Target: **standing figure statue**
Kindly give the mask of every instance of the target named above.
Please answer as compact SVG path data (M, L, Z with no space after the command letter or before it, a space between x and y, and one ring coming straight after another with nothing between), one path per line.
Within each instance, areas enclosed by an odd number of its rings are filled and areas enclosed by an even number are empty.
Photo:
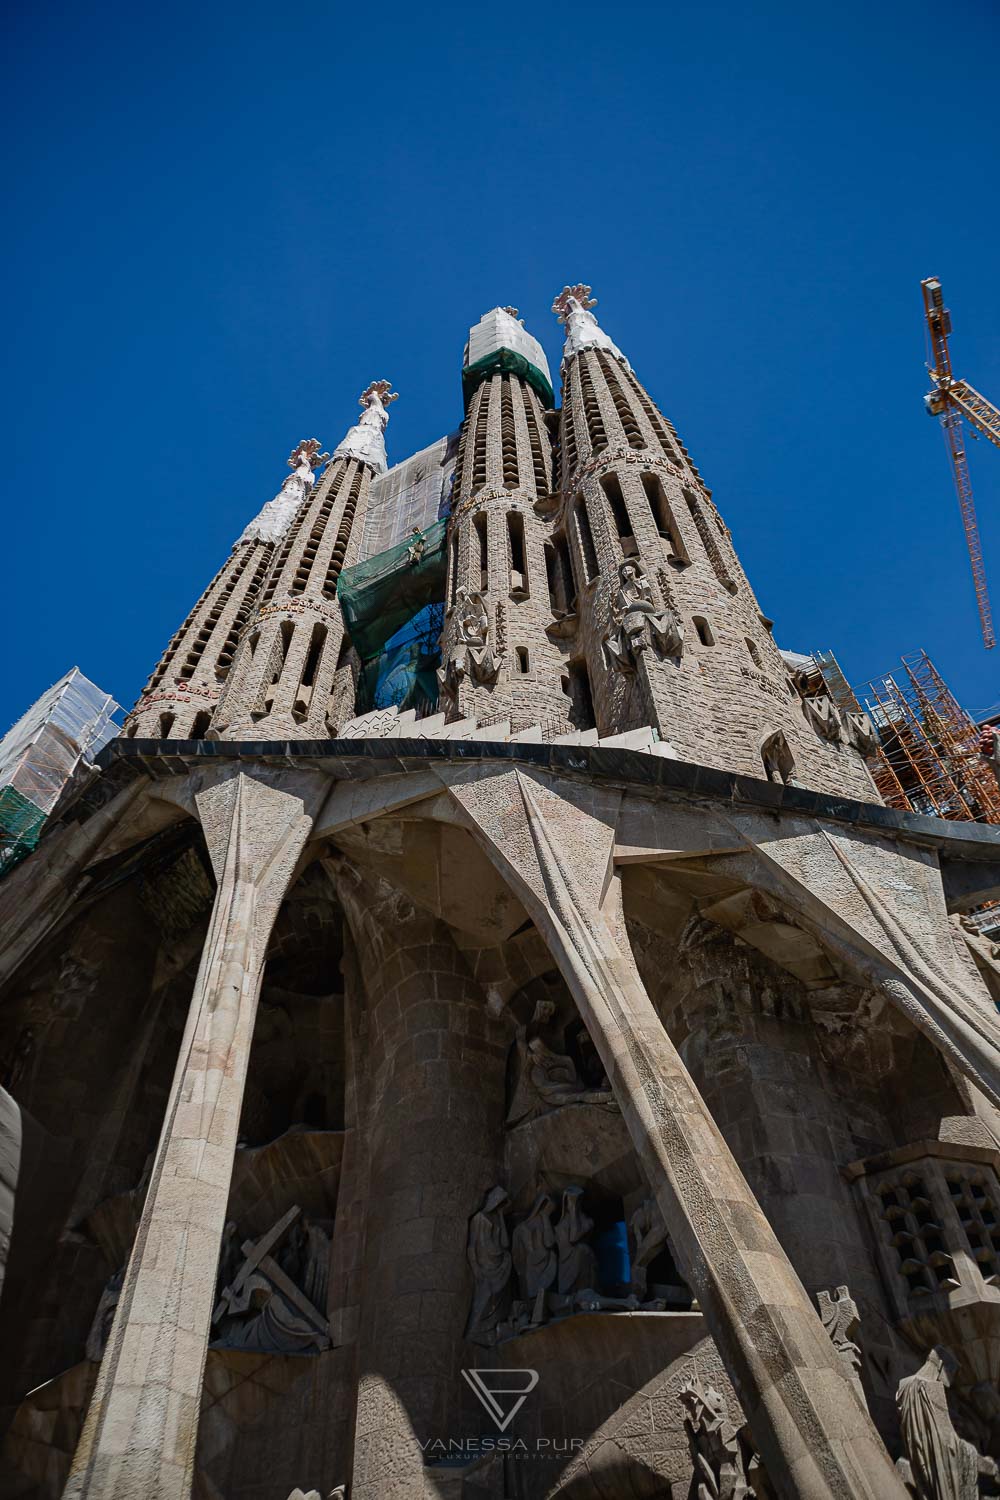
M913 1375L900 1381L896 1397L905 1456L896 1466L918 1500L975 1500L979 1493L978 1478L980 1473L997 1478L997 1464L991 1459L981 1457L973 1444L959 1437L953 1425L947 1399L947 1391L959 1363L950 1349L938 1346L931 1349L923 1366Z
M597 1266L596 1257L586 1238L594 1228L594 1222L583 1209L583 1189L572 1185L563 1192L561 1217L556 1228L556 1238L558 1249L558 1293L566 1295L596 1286Z
M556 1279L558 1266L555 1236L551 1220L554 1204L548 1193L543 1191L538 1196L527 1218L515 1228L512 1240L514 1265L517 1273L521 1296L526 1301L531 1302L552 1287Z
M502 1187L496 1186L488 1192L481 1208L470 1220L467 1255L474 1279L473 1297L464 1336L473 1342L489 1345L495 1342L497 1325L506 1315L510 1299L512 1260L504 1210L509 1204L508 1195Z
M613 668L625 674L635 673L639 655L653 642L663 655L679 655L683 647L683 627L671 610L658 610L653 600L652 588L637 558L626 558L619 565L619 582L611 603L611 622L603 644Z

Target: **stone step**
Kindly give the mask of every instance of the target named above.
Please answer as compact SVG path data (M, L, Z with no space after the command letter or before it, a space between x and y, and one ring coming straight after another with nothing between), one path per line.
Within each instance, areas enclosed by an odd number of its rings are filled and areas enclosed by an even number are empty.
M598 743L603 747L613 747L643 751L652 749L657 740L656 733L649 725L601 738Z

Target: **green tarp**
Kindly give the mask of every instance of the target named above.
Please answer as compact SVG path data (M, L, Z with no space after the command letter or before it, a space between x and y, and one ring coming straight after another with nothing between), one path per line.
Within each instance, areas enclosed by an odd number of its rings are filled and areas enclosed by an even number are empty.
M436 673L440 661L439 640L442 623L446 565L445 558L446 518L403 543L341 573L337 590L349 634L361 660L357 702L358 713L395 703L400 709L413 707L425 712L436 705L438 688Z
M501 348L462 370L464 406L467 411L473 394L480 383L495 373L510 373L518 375L534 388L547 410L554 406L554 395L552 387L546 376L523 356L505 348Z

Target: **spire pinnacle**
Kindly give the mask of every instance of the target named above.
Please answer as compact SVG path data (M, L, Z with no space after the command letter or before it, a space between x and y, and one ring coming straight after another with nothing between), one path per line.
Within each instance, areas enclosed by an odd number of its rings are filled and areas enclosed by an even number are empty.
M329 453L320 453L321 444L317 439L301 440L293 449L287 461L288 467L294 471L286 477L277 495L263 506L260 512L239 537L236 546L255 541L277 543L284 537L302 501L314 483L314 470L329 459Z
M369 465L377 475L385 473L388 466L384 438L389 417L387 406L398 398L398 393L392 392L391 382L383 379L371 382L361 394L358 402L364 409L358 423L350 428L344 439L334 452L333 458L354 458Z
M597 305L597 299L592 296L592 288L588 285L580 283L565 286L562 292L553 300L552 309L567 329L563 357L564 362L584 349L594 347L604 349L628 368L628 361L606 333L600 327L591 309Z

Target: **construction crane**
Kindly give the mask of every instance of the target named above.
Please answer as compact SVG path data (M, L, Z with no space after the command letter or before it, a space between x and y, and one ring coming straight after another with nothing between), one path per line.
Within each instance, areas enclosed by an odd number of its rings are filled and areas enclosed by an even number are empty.
M939 278L931 277L921 282L931 349L931 362L927 365L934 387L924 399L928 412L940 416L950 456L970 558L984 644L990 650L995 644L991 610L963 436L962 416L979 432L1000 448L1000 411L966 382L954 377L947 339L952 330L950 314L944 305Z

